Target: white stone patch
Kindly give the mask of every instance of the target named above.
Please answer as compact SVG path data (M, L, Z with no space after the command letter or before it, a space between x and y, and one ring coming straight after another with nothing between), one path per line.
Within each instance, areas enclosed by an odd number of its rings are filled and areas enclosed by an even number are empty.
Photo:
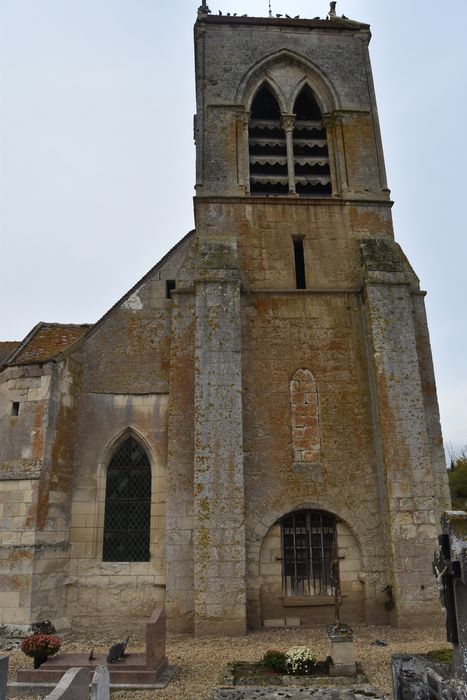
M109 700L109 685L110 681L109 676L109 672L107 666L102 665L97 667L94 673L91 684L91 700Z
M122 304L122 308L133 310L139 310L143 308L143 304L139 296L139 290L138 290L133 294Z

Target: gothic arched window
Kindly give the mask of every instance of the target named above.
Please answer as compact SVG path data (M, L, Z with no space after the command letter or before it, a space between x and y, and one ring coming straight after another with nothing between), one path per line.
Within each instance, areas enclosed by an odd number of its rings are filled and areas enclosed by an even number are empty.
M310 87L305 84L296 98L292 113L282 113L277 99L268 83L264 82L257 91L251 105L248 129L250 182L250 194L258 196L298 195L303 197L332 195L332 191L326 130L323 125L321 111L316 99Z
M250 174L250 193L258 196L281 195L287 195L289 188L286 141L285 134L281 126L281 112L277 100L268 84L264 82L257 92L251 106L251 111L249 123L249 152Z
M296 192L301 196L326 196L331 194L331 182L326 134L326 130L323 126L320 108L312 91L309 86L305 85L300 92L295 101L294 108L295 119L293 133L294 170Z
M330 596L334 594L338 575L338 566L336 535L336 520L334 516L324 511L318 510L299 510L288 514L281 519L282 558L283 564L283 589L285 597Z
M150 518L151 496L151 468L147 454L140 444L132 437L128 437L116 450L110 461L107 472L106 483L103 549L103 560L124 562L149 561L150 555Z

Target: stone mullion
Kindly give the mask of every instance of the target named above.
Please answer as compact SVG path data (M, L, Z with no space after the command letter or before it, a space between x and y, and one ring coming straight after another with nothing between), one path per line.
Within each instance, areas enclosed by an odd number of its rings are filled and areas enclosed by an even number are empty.
M245 194L250 195L250 179L249 146L249 128L250 112L246 112L238 117L239 141L238 146L239 164L238 168L239 172L239 176L238 178L239 184L243 184L245 188Z
M281 125L282 129L285 131L286 139L287 160L288 178L289 193L295 195L296 191L294 157L293 138L293 133L295 122L295 114L282 114Z
M347 163L344 130L344 115L334 113L326 117L323 121L323 125L327 128L328 135L328 146L329 152L333 154L336 174L331 173L333 190L336 184L337 188L336 193L342 195L349 194L351 190L349 183L349 179Z

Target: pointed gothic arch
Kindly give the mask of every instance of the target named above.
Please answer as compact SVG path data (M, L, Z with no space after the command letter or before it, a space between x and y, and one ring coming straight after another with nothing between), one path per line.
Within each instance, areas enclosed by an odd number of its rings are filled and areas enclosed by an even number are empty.
M296 193L302 196L328 196L332 194L331 180L326 130L323 125L321 110L313 90L305 80L295 95L293 106L293 112L295 116L293 132L294 173Z
M278 99L269 82L265 80L258 86L251 103L248 131L249 147L250 193L254 195L268 196L273 195L287 195L289 188L286 141L281 122L281 109Z
M105 481L105 502L102 561L150 561L151 475L151 465L147 451L141 442L132 431L125 431L114 444L113 450L107 465Z
M236 103L243 104L247 111L259 86L266 80L272 85L279 99L282 111L286 113L291 111L298 90L294 89L292 95L285 95L280 86L274 77L274 69L279 63L287 62L297 67L301 74L300 84L307 81L315 95L322 114L327 114L342 108L340 97L333 84L322 70L306 57L289 49L280 49L269 54L253 65L244 75L237 87L235 98Z

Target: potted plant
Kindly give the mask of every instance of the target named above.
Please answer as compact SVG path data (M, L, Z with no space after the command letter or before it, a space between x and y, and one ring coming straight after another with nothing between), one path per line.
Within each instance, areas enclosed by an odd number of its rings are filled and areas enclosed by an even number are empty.
M22 651L28 656L33 657L35 669L39 668L41 664L45 662L49 656L56 654L60 650L61 642L59 638L53 635L43 634L35 634L24 639L21 645Z

